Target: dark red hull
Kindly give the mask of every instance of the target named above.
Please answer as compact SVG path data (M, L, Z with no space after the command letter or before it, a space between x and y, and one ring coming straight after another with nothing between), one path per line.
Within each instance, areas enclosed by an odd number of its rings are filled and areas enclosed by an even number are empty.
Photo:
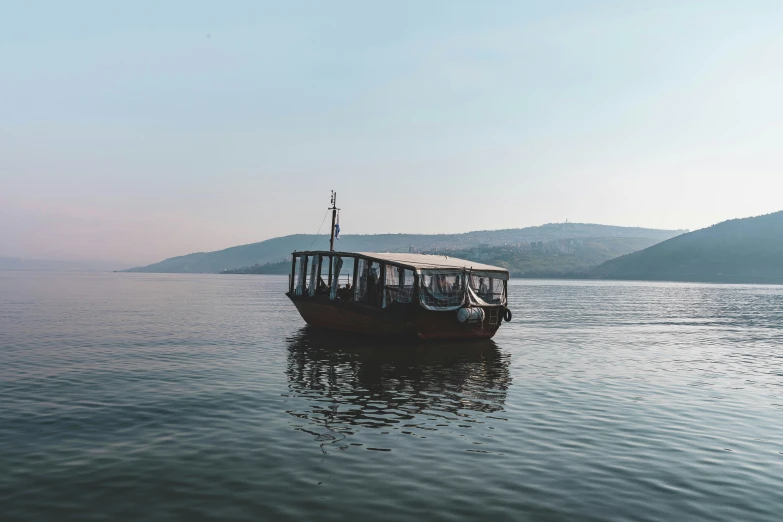
M499 328L503 311L502 307L484 307L485 317L484 322L463 324L457 322L457 311L430 311L413 304L394 303L390 306L382 309L371 305L349 301L332 301L325 295L297 297L287 293L305 321L312 326L347 332L375 335L416 337L424 340L447 339L487 339L493 337Z

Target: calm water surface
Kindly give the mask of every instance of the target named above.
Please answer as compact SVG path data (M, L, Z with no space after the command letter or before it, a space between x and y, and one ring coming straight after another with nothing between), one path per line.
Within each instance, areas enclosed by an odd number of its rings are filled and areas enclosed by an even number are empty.
M0 272L0 519L5 520L721 520L783 520L783 287L589 282L517 281L509 291L514 317L490 343L403 345L326 334L306 328L283 294L287 279L273 276L227 276Z

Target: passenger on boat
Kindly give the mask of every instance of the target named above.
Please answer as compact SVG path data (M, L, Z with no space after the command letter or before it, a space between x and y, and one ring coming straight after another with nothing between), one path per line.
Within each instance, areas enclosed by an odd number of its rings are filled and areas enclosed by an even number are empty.
M461 278L459 274L458 274L456 275L455 276L455 280L453 285L452 286L452 290L455 294L460 292L461 282Z
M343 301L349 301L353 299L353 289L349 281L343 288L338 288L338 298Z
M489 297L490 292L488 287L484 281L484 277L480 277L482 278L479 278L479 293L478 291L479 296L483 299L487 297Z
M441 294L447 294L452 292L452 285L446 280L446 276L442 274L437 274L433 276L433 286L435 291Z
M376 268L372 268L370 271L369 280L367 290L367 299L369 303L376 304L378 303L378 299L379 293L378 289L379 283L379 279L378 272Z

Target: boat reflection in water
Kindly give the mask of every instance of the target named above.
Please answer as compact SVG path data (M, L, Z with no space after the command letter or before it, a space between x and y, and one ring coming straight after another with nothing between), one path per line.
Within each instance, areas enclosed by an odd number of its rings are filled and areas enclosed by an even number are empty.
M289 339L287 373L289 385L288 403L296 407L287 412L295 418L294 428L312 435L324 451L363 445L353 441L369 431L379 430L384 434L398 433L426 437L439 431L469 427L484 423L487 417L502 412L510 383L509 359L492 340L457 343L414 345L382 341L305 327Z

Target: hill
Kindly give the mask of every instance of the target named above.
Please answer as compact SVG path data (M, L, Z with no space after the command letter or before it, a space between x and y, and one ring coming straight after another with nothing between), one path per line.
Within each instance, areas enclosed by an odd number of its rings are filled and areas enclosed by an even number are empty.
M595 238L643 238L658 242L683 233L679 230L664 230L575 223L565 223L515 229L470 232L461 234L400 234L344 235L335 246L337 250L350 251L406 252L412 247L418 251L435 251L518 245L533 242L544 242L566 239ZM256 243L228 248L220 251L196 253L170 258L155 264L127 270L133 272L194 273L216 273L237 268L278 262L290 257L292 250L328 249L328 236L298 234L271 239Z
M643 250L605 262L590 272L589 276L610 279L653 280L733 283L783 283L783 211L756 217L730 220L699 230L678 236Z
M277 275L288 275L291 271L291 261L287 260L277 262L262 264L257 264L247 267L241 267L234 269L228 269L221 272L223 274L264 274L268 275L272 274Z
M585 277L585 273L605 261L658 244L658 239L631 237L610 237L608 238L587 238L567 239L544 242L532 242L524 245L493 247L483 249L449 250L441 252L451 256L504 267L509 270L512 277L537 278Z

